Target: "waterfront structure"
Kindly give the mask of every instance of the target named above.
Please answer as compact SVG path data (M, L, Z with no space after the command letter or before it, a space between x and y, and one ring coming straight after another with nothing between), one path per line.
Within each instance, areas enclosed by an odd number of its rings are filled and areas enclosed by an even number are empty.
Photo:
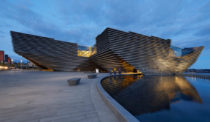
M88 61L88 57L82 56L82 51L78 57L77 53L84 49L78 49L78 45L75 43L66 42L57 40L50 38L26 34L12 31L11 33L14 50L17 53L30 61L41 68L46 69L48 69L58 71L68 71L81 70L77 67L79 67L84 70L91 68L95 68L94 67L90 67L86 68L86 66L89 66L90 62Z
M177 48L175 49L171 44L171 40L167 39L167 40L152 36L147 36L139 34L132 32L126 32L120 31L115 29L107 28L96 38L97 42L96 41L97 53L95 57L95 60L99 65L108 70L109 68L116 67L121 67L127 71L134 71L139 70L146 74L168 74L181 73L183 72L196 61L203 48L204 47L198 47L179 49L179 55L177 55Z
M145 74L168 74L181 73L183 72L196 61L203 48L204 47L200 47L186 48L182 49L180 48L171 46L171 40L167 39L167 40L152 36L148 36L131 32L124 32L116 29L106 28L101 34L96 37L96 44L94 47L90 47L80 46L75 43L65 42L57 40L51 38L43 37L27 34L16 32L11 32L12 39L15 52L21 55L35 64L40 67L60 71L93 71L97 68L101 71L109 71L114 68L119 68L125 72L142 72Z

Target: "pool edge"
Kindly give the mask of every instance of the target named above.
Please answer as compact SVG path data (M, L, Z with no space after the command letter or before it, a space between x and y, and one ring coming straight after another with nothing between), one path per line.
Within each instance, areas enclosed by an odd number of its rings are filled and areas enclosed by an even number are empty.
M137 119L122 106L109 95L104 89L101 84L101 81L107 77L109 76L104 76L98 79L97 84L96 83L97 90L102 98L103 100L108 106L120 121L125 122L139 122L139 120Z

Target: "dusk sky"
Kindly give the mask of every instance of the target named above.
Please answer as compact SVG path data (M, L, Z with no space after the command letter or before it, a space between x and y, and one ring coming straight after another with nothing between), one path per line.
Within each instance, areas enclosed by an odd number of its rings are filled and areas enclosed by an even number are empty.
M11 58L18 60L22 58L14 53L11 41L10 32L12 30L37 35L49 37L64 41L74 42L80 45L91 46L95 44L95 37L108 27L114 28L125 31L131 31L151 36L151 35L172 40L172 45L180 47L189 47L204 46L204 49L197 61L191 68L200 68L198 69L210 68L210 0L1 0L0 7L0 50L4 50L6 54L9 54Z

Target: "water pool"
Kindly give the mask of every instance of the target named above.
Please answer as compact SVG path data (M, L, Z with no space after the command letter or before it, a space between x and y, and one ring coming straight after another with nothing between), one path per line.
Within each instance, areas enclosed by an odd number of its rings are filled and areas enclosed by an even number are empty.
M125 75L123 76L107 77L101 82L104 89L120 104L138 119L143 122L158 122L156 121L163 122L167 121L174 122L182 121L199 122L210 122L210 80L201 79L197 78L191 78L180 76L146 76L142 77L141 75Z

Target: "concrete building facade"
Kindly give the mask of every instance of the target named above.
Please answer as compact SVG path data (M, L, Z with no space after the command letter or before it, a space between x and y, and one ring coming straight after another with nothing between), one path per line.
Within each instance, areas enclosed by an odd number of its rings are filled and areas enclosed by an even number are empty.
M16 32L11 32L12 39L14 50L15 52L29 60L38 66L43 68L56 70L57 71L94 71L96 67L102 71L109 71L114 68L119 68L126 72L133 72L140 71L146 74L167 74L182 73L190 66L195 62L204 47L198 47L179 49L171 46L171 40L167 39L167 40L152 36L148 36L132 32L126 32L114 29L106 28L101 34L96 37L96 45L93 47L88 47L80 46L75 43L65 42L57 40L51 38L43 37L27 34Z

